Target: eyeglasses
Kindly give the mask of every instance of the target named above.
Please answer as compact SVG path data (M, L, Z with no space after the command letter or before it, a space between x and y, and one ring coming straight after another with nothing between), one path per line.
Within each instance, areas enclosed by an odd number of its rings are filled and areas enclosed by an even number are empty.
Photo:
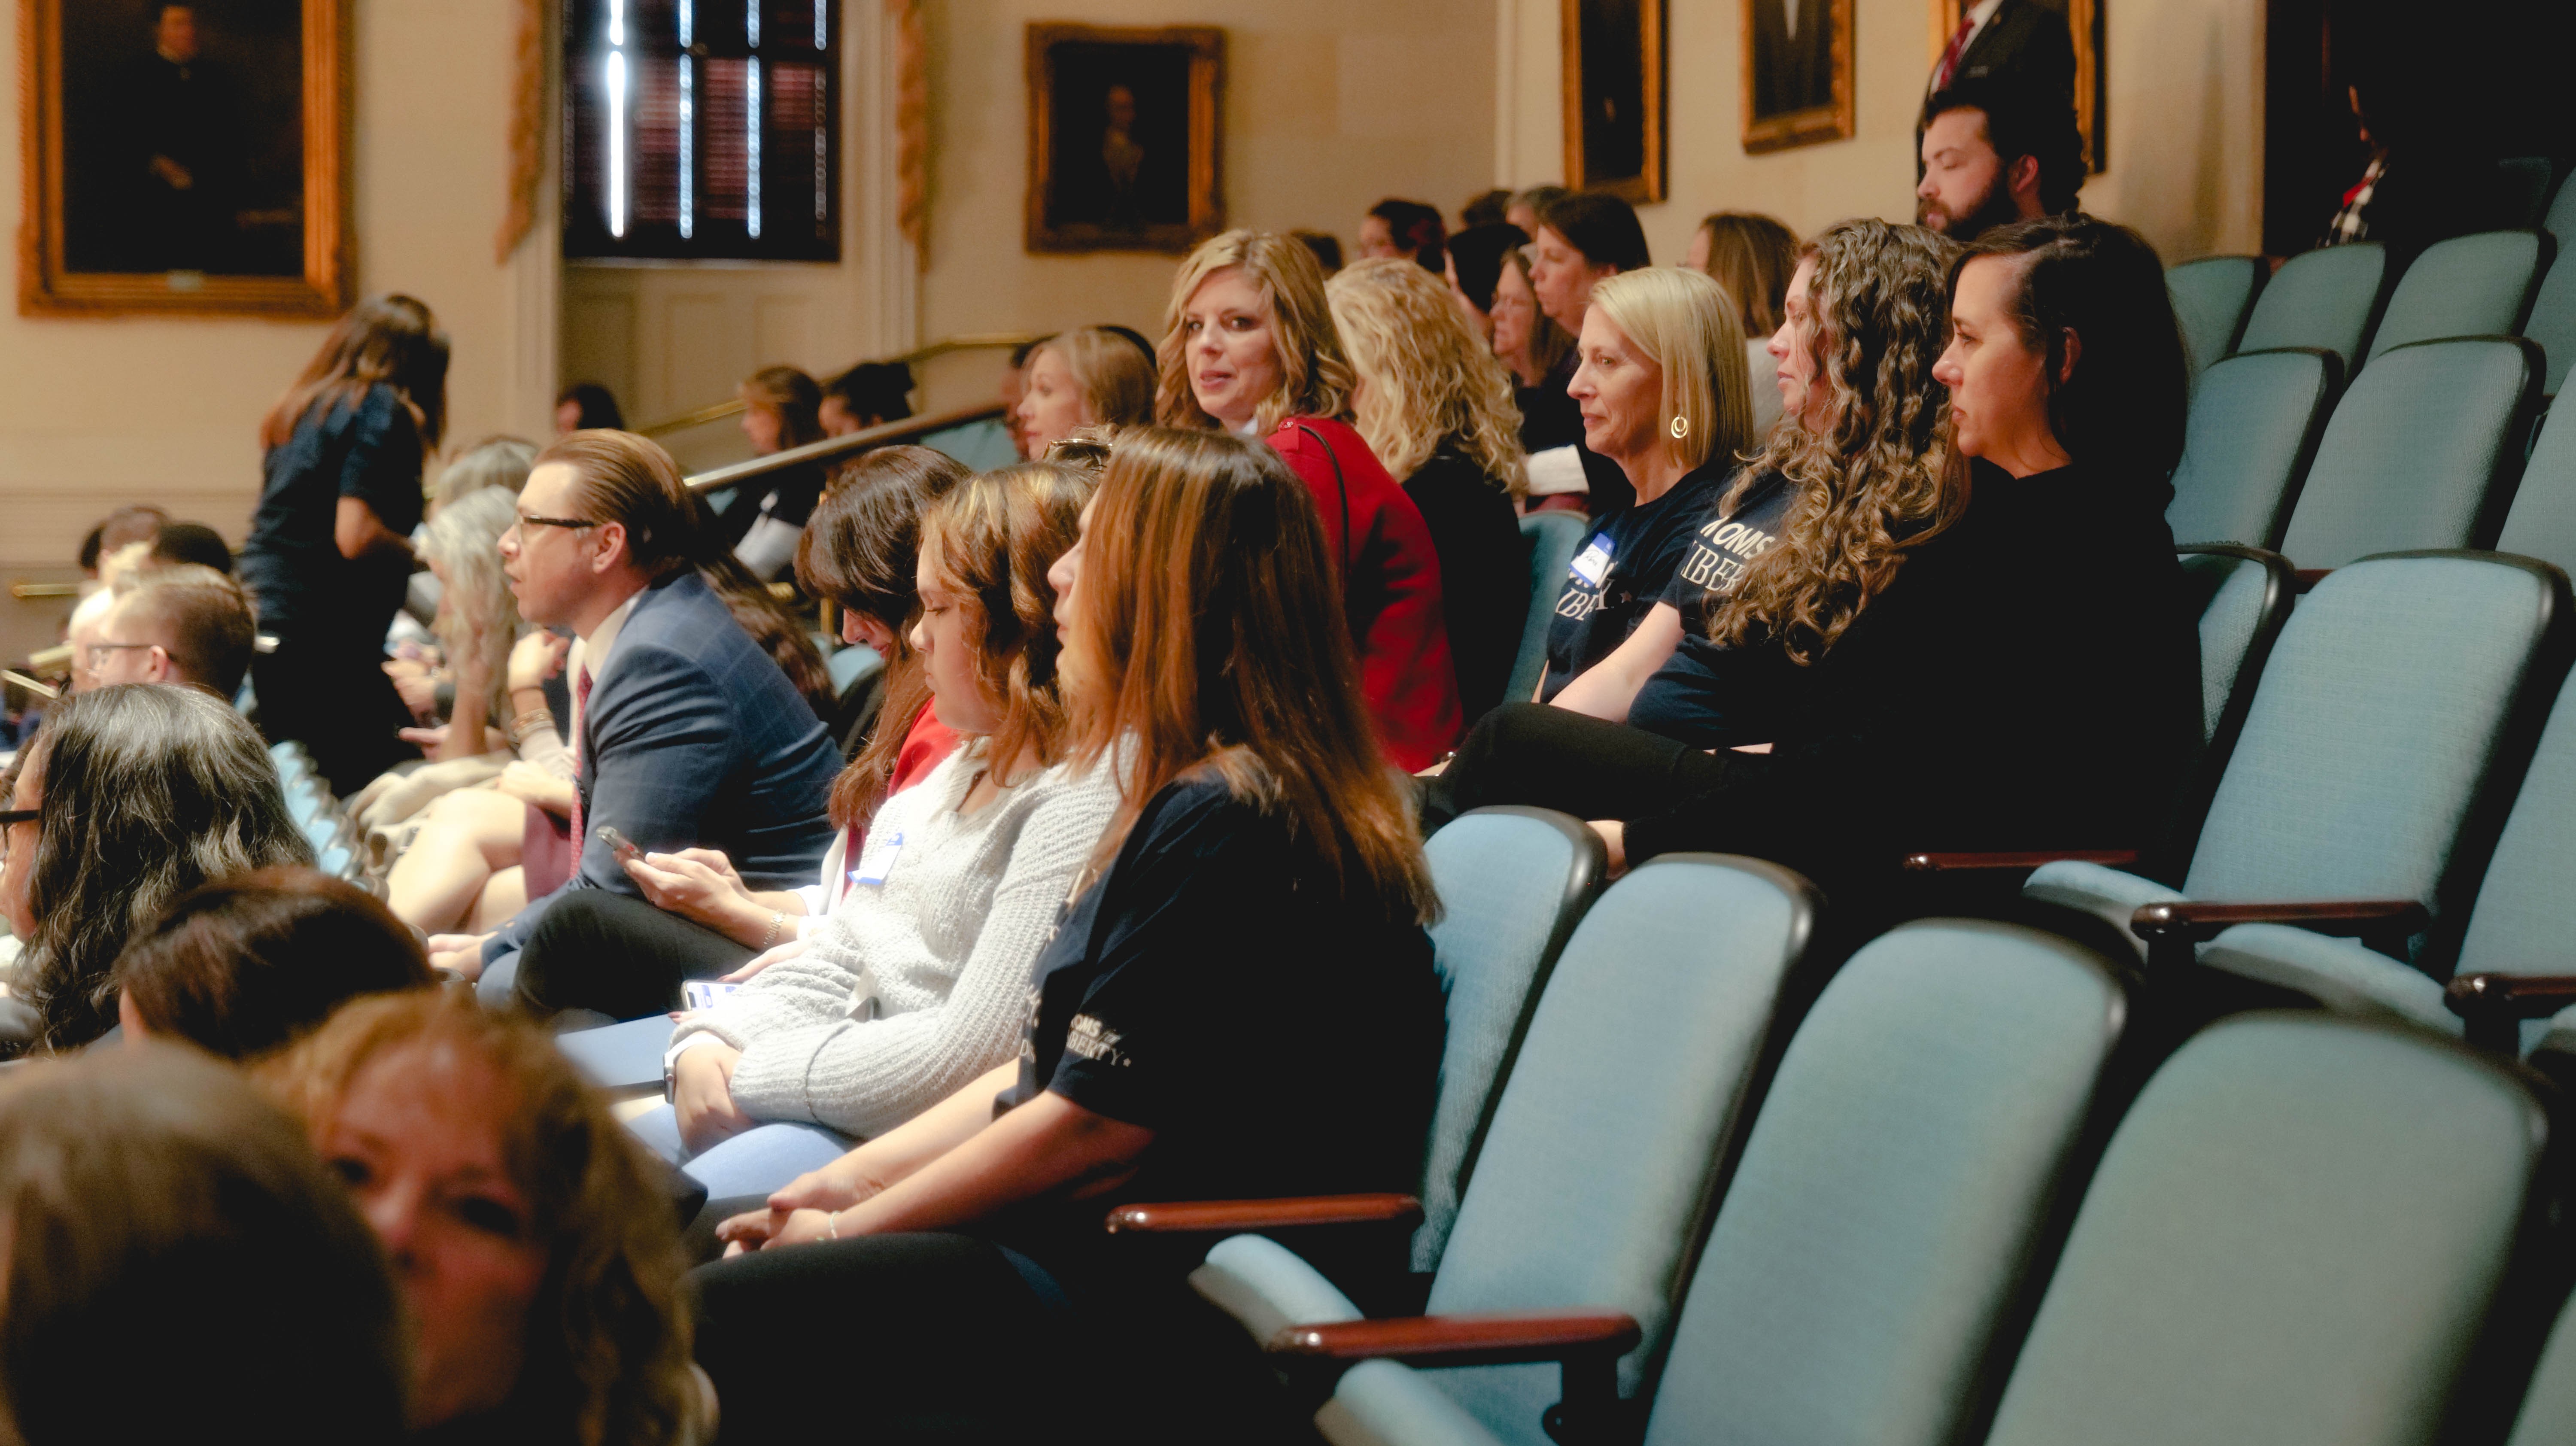
M87 663L92 672L101 671L106 665L110 653L120 650L153 648L156 644L146 643L98 643L87 645Z
M31 809L0 810L0 863L5 863L9 853L9 832L17 823L34 823L40 816L39 810Z
M518 514L515 525L519 527L541 526L562 528L568 530L578 530L601 526L600 522L591 520L567 519Z

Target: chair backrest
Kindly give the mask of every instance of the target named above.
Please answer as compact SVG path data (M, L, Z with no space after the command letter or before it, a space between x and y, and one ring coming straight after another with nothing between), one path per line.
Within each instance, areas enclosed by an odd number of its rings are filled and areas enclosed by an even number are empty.
M2538 393L2539 369L2537 347L2520 338L2495 337L2422 342L2388 352L2351 382L2325 428L2280 549L2300 568L2335 568L2371 552L2485 546L2500 529Z
M2566 974L2576 967L2568 942L2576 937L2576 897L2571 897L2568 862L2576 857L2576 686L2562 686L2483 874L2458 955L2458 972L2522 974ZM2525 1045L2534 1044L2549 1022L2537 1019L2524 1025Z
M2576 1299L2572 1299L2560 1313L2524 1397L2507 1446L2561 1446L2576 1439Z
M2554 242L2539 230L2503 230L2454 237L2429 246L2407 268L2397 284L2371 342L2369 355L2374 361L2392 349L2413 342L2463 336L2507 335L2519 332L2529 314L2537 287L2554 254Z
M1425 1216L1414 1237L1414 1269L1426 1272L1436 1267L1497 1091L1547 977L1575 926L1601 890L1607 858L1600 836L1575 818L1533 808L1506 806L1472 810L1427 839L1425 856L1445 912L1431 931L1446 1000L1447 1029L1419 1196Z
M1783 985L1812 928L1814 891L1799 877L1764 862L1708 855L1667 855L1638 868L1607 890L1578 926L1549 978L1484 1139L1429 1295L1431 1312L1607 1307L1633 1314L1644 1328L1644 1341L1620 1363L1621 1393L1634 1395L1663 1344L1719 1161L1744 1124ZM1547 1446L1540 1415L1559 1398L1559 1372L1547 1365L1440 1370L1435 1384L1505 1441Z
M2475 881L2453 876L2454 852L2481 859L2491 825L2470 826L2501 770L2509 779L2543 689L2555 689L2570 609L2566 576L2545 564L2495 555L2415 554L2369 559L2331 574L2303 599L2282 629L2202 828L2182 889L2191 899L2208 900L2416 899L2441 916Z
M2576 569L2576 415L2562 415L2553 407L2524 463L2520 479L2496 543L2497 550L2538 558L2566 569Z
M855 687L883 671L886 665L885 660L875 649L864 644L841 644L827 657L827 669L836 698L846 696Z
M1563 583L1576 551L1590 529L1587 519L1572 513L1552 511L1528 514L1519 521L1522 534L1529 547L1530 605L1514 667L1505 694L1505 701L1526 701L1533 697L1545 670L1547 638Z
M2090 1186L2004 1394L1987 1446L2099 1441L2145 1446L2231 1441L2286 1446L2365 1446L2432 1441L2519 1242L2546 1135L2546 1117L2526 1089L2503 1069L2443 1041L2316 1014L2236 1016L2193 1038L2152 1078L2118 1129Z
M2336 353L2348 372L2358 364L2371 324L2376 320L2388 280L2387 257L2377 243L2359 242L2314 250L2289 258L2270 279L2255 303L2237 343L2239 351L2314 347Z
M2576 261L2551 264L2537 292L2521 333L2543 348L2547 359L2542 391L2552 397L2560 390L2572 366L2576 366ZM2576 188L2567 188L2561 196L2576 195Z
M2253 256L2213 256L2166 268L2167 287L2184 337L2186 359L2196 377L2232 351L2265 273L2261 259Z
M2554 179L2554 164L2548 156L2521 156L2500 159L2497 164L2499 174L2498 223L2510 227L2539 227L2549 209Z
M1943 1446L1990 1400L2011 1353L1994 1340L2000 1326L2026 1313L2032 1260L2128 1014L2124 992L2100 957L2059 938L2008 925L1945 920L1904 925L1865 947L1838 972L1791 1040L1732 1178L1684 1301L1647 1430L1647 1446L1733 1440L1788 1446Z
M2203 761L2224 761L2240 730L2263 666L2293 605L2295 579L2286 561L2277 554L2228 544L2203 544L2177 548L2189 598L2198 608L2203 701L2201 742Z
M2166 514L2176 541L2278 547L2339 391L2342 366L2333 353L2320 350L2282 350L2231 355L2202 373L2191 401L2184 453L2171 479L2175 494Z

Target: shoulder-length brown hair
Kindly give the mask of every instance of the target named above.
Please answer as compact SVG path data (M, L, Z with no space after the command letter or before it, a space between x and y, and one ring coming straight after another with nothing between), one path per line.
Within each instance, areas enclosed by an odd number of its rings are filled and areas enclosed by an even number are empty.
M666 1196L634 1140L541 1029L520 1016L483 1010L468 993L430 990L365 998L345 1007L323 1027L260 1067L258 1077L321 1140L328 1135L357 1077L376 1059L405 1047L441 1050L487 1065L503 1083L512 1105L495 1118L513 1180L530 1201L534 1236L545 1244L549 1269L529 1312L524 1362L511 1409L532 1427L531 1438L601 1446L659 1446L682 1439L696 1405L690 1377L690 1322L679 1296L683 1263Z
M886 658L885 693L867 743L836 778L829 801L830 818L837 829L865 822L881 802L909 730L931 694L908 635L921 616L916 584L921 518L928 508L971 473L947 455L915 445L875 448L839 465L826 493L800 535L795 571L803 589L880 623L894 636L894 653Z
M1200 285L1219 271L1239 267L1260 291L1272 328L1282 381L1255 411L1258 431L1266 436L1290 416L1348 419L1354 379L1326 298L1324 272L1306 244L1283 233L1239 229L1222 233L1199 246L1179 267L1167 306L1165 332L1158 350L1159 375L1155 419L1164 426L1215 428L1219 423L1199 405L1189 383L1183 312Z
M1003 705L985 757L995 770L1008 770L1025 760L1046 767L1062 757L1066 731L1065 710L1056 685L1059 644L1047 571L1078 540L1080 512L1094 489L1093 475L1075 466L1033 461L974 476L942 498L922 519L922 568L948 590L971 601L966 631L977 680Z
M420 437L424 456L436 451L443 436L446 417L445 387L450 343L426 304L400 293L368 298L343 315L302 373L263 419L260 438L263 449L284 444L309 412L360 402L375 385L389 385L399 393Z
M1909 551L1954 523L1968 502L1965 471L1952 465L1948 392L1931 378L1947 334L1947 281L1955 244L1926 229L1866 219L1843 222L1821 233L1805 251L1817 264L1808 289L1817 360L1815 385L1826 389L1825 425L1813 431L1798 416L1786 416L1740 475L1727 506L1767 469L1781 472L1796 491L1777 541L1749 565L1737 588L1716 608L1709 634L1723 644L1767 636L1805 665L1831 648L1866 606L1893 580Z
M1344 890L1373 892L1395 912L1427 921L1439 910L1410 809L1401 797L1361 699L1358 664L1340 613L1340 589L1309 492L1268 445L1218 432L1157 427L1124 432L1116 439L1087 525L1072 639L1093 682L1075 691L1076 757L1095 763L1114 757L1123 770L1121 805L1094 861L1105 868L1146 802L1180 775L1203 766L1217 770L1235 796L1284 818L1293 836L1333 871Z

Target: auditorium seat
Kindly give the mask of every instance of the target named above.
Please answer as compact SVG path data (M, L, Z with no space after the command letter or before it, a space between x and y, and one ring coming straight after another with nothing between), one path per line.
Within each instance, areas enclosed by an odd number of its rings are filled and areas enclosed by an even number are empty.
M2236 345L2241 352L2286 348L2313 348L2335 352L2348 374L2358 362L2390 279L2385 251L2377 243L2360 242L2314 250L2289 258L2272 277L2256 300Z
M1533 699L1546 669L1545 645L1556 605L1575 552L1590 529L1589 520L1577 514L1552 511L1532 513L1520 518L1520 530L1529 549L1530 605L1515 665L1504 695L1507 702Z
M2576 1439L2576 1298L2572 1298L2560 1313L2522 1402L2507 1446L2562 1446Z
M1985 1446L2063 1446L2074 1441L2169 1446L2258 1441L2270 1446L2396 1446L2440 1440L2492 1439L2499 1430L2448 1429L2511 1412L2512 1399L2456 1389L2482 1358L2474 1346L2493 1313L2513 1314L2538 1273L2512 1270L2539 1215L2535 1194L2550 1123L2528 1088L2504 1069L2442 1040L2308 1012L2231 1017L2196 1036L2157 1071L2118 1127L2090 1184L2009 1379Z
M2171 480L2175 493L2166 516L2176 541L2182 543L2230 543L2277 549L2341 386L2342 365L2330 351L2308 349L2239 353L2219 361L2202 373L2190 404L2185 450Z
M2088 912L2154 943L2160 966L2187 961L2194 946L2235 923L2297 921L2230 912L2262 901L2375 900L2386 908L2317 925L2416 958L2427 921L2445 922L2476 887L2472 861L2499 822L2477 811L2494 788L2510 788L2531 713L2557 686L2569 625L2568 579L2547 565L2497 555L2449 553L2372 557L2329 575L2292 613L2273 649L2177 889L2100 863L2063 860L2037 867L2024 886L2028 898Z
M2576 892L2571 892L2568 865L2576 856L2576 688L2561 687L2545 727L2467 910L2465 932L2456 951L2456 973L2463 977L2560 976L2576 973ZM2281 924L2248 923L2226 929L2203 950L2202 961L2214 968L2284 987L2346 1011L2392 1014L2431 1029L2459 1032L2461 1022L2446 1005L2441 967L2430 973L2347 940ZM2510 1027L2484 1032L2490 1043L2515 1050L2538 1043L2547 1023L2537 1018L2523 1023L2517 1039Z
M2520 480L2496 543L2497 550L2533 557L2576 572L2576 415L2558 413L2553 407L2524 463Z
M2279 548L2301 570L2335 569L2367 554L2407 549L2487 546L2498 532L2536 405L2540 372L2538 348L2519 337L2482 337L2420 342L2390 350L2352 380L2328 421Z
M2202 544L2178 549L2188 597L2198 620L2203 695L2200 747L2187 777L2208 779L2194 789L2201 797L2185 801L2186 814L2171 821L2175 827L2197 830L2208 794L2236 745L2265 664L2292 609L2295 591L2291 568L2278 554L2229 544Z
M2101 958L2061 939L2008 925L1939 920L1905 925L1865 947L1837 974L1791 1040L1695 1269L1647 1415L1646 1446L1707 1442L1869 1442L1876 1446L1935 1446L1955 1439L1993 1395L2036 1282L2056 1200L2104 1093L2104 1078L2129 1016L2121 983ZM1316 1421L1332 1442L1545 1442L1534 1414L1473 1415L1438 1387L1445 1374L1375 1359L1351 1368ZM1569 1397L1552 1435L1565 1440L1619 1439L1581 1419L1588 1402ZM1452 1430L1426 1434L1413 1424L1446 1419ZM1444 1325L1425 1321L1419 1340L1440 1340ZM1307 1346L1292 1330L1282 1345Z
M2213 256L2182 263L2166 269L2166 280L2185 343L2185 357L2196 378L2231 353L2265 275L2262 259L2254 256Z
M1576 928L1539 1001L1475 1161L1426 1301L1431 1314L1605 1308L1634 1318L1640 1333L1619 1355L1620 1392L1634 1394L1663 1345L1722 1160L1753 1112L1781 998L1812 931L1816 894L1802 878L1764 862L1678 853L1642 864L1605 892ZM1262 1235L1237 1235L1217 1243L1190 1283L1262 1341L1290 1324L1359 1320L1363 1313L1295 1254ZM1515 1438L1543 1444L1536 1418L1558 1398L1558 1373L1548 1365L1504 1364L1441 1372L1440 1385L1453 1401L1486 1422L1526 1422Z
M2392 293L2371 342L2369 356L2374 361L2395 348L2415 342L2465 336L2517 335L2528 317L2539 281L2553 259L2554 244L2547 233L2533 229L2479 232L2444 240L2425 249L2406 269Z
M2539 227L2548 211L2555 180L2554 162L2547 156L2521 156L2500 159L2497 163L2500 181L2498 215L2500 225L2515 228Z

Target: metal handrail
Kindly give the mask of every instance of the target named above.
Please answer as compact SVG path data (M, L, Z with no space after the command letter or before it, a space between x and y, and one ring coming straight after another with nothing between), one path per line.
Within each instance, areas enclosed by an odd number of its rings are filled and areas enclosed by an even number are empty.
M889 360L911 365L957 351L1014 348L1043 339L1044 334L1020 332L959 335L929 344ZM638 428L639 435L658 437L704 425L741 414L745 404L736 397Z
M686 486L701 492L717 490L808 463L824 462L881 446L913 442L928 434L1003 416L1004 408L995 402L896 421L687 477Z

